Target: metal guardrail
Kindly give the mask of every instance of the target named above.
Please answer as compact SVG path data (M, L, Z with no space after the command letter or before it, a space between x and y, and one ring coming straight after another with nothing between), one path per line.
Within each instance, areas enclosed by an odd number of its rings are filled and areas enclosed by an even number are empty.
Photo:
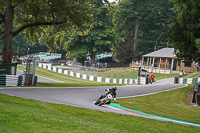
M72 65L71 67L75 73L76 72L83 74L91 75L98 76L98 74L100 70L99 68L91 67L76 65Z

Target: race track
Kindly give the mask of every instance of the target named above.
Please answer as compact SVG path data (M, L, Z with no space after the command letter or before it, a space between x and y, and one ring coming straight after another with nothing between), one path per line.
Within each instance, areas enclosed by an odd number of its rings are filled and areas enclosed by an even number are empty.
M107 112L111 112L121 114L132 115L146 118L158 120L163 121L168 121L170 120L160 119L138 114L128 112L110 108L106 106L97 106L93 104L93 100L94 102L100 95L105 94L105 89L110 88L108 87L69 87L67 88L0 88L0 92L1 94L5 94L11 96L15 96L30 99L38 100L51 103L62 104L70 105L76 107L80 107L89 109L102 111ZM167 91L173 89L185 86L186 85L129 85L125 86L119 86L117 92L117 98L133 97L137 96L146 95L163 91ZM186 125L190 125L192 124L177 122L179 121L170 121L179 124ZM191 125L193 126L200 127L200 125Z

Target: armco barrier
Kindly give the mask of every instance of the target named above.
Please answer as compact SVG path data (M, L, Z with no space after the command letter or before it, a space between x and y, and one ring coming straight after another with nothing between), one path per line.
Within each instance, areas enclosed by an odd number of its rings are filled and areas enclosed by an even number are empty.
M50 64L39 63L39 65L38 66L46 69L51 70L55 72L61 73L74 77L78 78L85 79L93 81L102 82L109 83L124 84L140 84L145 85L146 81L146 78L142 77L138 77L138 79L115 79L111 78L97 77L90 75L82 74L73 72L68 70L64 70L59 68L55 66L51 66Z
M22 86L23 76L10 75L6 75L2 74L1 76L0 74L0 86Z
M200 78L181 78L175 77L174 79L174 83L177 84L195 84L199 82L200 82Z

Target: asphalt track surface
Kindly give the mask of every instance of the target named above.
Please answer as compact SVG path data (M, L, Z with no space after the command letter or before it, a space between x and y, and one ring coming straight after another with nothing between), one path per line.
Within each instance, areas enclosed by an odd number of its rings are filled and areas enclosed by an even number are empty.
M97 110L105 112L110 112L127 115L132 115L145 118L158 120L160 121L164 121L171 122L179 124L191 126L200 127L200 125L190 124L177 121L173 121L164 119L156 118L143 115L120 110L111 108L112 107L104 106L97 106L93 104L93 100L94 101L101 95L106 93L105 90L106 89L110 87L69 87L63 88L65 87L59 88L0 88L0 92L1 94L5 94L11 96L15 96L28 99L32 99L51 103L70 105L76 107L86 108L88 109ZM183 87L186 85L172 85L174 84L168 85L158 85L162 82L158 82L152 85L136 85L118 86L117 93L117 99L120 98L133 97L147 95L156 93L164 91L168 91L177 88Z

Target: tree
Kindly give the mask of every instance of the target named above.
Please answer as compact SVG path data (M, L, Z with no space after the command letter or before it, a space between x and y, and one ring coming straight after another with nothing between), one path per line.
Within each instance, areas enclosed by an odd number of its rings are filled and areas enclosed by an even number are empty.
M88 29L83 32L83 34L80 32L79 31L76 37L78 39L75 39L73 44L79 48L81 48L87 50L91 55L91 65L95 63L95 55L98 53L106 52L110 52L113 45L112 44L113 40L114 42L114 34L112 29L113 27L112 20L109 15L111 8L109 7L110 5L108 1L106 0L103 1L102 0L96 1L93 4L94 9L98 10L97 14L94 15L93 19L93 23L88 23L86 24L88 28Z
M169 18L173 12L170 10L173 6L174 5L168 2L170 1L164 0L124 0L119 3L119 5L116 11L114 19L115 24L115 30L117 34L117 36L121 36L121 38L124 38L122 42L117 42L116 46L117 45L127 45L128 48L131 43L132 47L132 57L129 57L133 60L140 57L141 55L145 53L152 52L154 48L154 45L159 44L160 47L165 47L167 43L168 39L168 37L166 33L169 32L169 25L172 21L173 20ZM122 51L118 51L119 53ZM126 49L129 51L131 50ZM126 40L125 42L123 41Z
M200 61L200 42L199 44L200 36L200 11L200 1L198 0L189 0L191 1L183 0L174 0L172 1L176 4L176 8L173 10L176 10L178 13L176 17L174 17L172 25L172 33L169 35L172 41L173 47L175 48L175 52L178 58L183 58L186 60Z
M33 45L32 42L30 42L26 41L25 37L24 39L25 35L23 32L20 36L19 34L14 37L12 41L12 50L15 54L16 55L18 54L19 56L26 55L27 53L27 49L30 48L29 53L30 54L41 52L44 52L48 50L48 47L45 45L41 44L37 41L37 37L36 40L36 41ZM0 40L0 56L2 53L1 54L3 47L3 41Z
M130 42L130 37L126 39L124 39L126 40L123 42L127 44L120 43L123 45L115 45L115 50L116 48L115 53L115 54L121 63L123 63L127 64L131 62L132 60L132 56L133 58L134 54L132 50L132 44Z
M132 46L133 57L131 58L135 58L136 52L136 47L138 32L140 24L141 19L143 15L142 11L140 10L144 7L140 7L146 5L144 1L142 0L125 0L119 3L119 9L116 13L115 21L117 24L117 32L118 32L124 36L127 37L129 36L130 37L129 41Z
M77 57L81 59L86 59L86 55L89 53L91 56L91 65L95 63L95 56L97 53L106 52L110 52L112 47L112 43L114 40L114 34L112 29L113 27L112 20L110 16L109 17L109 13L111 9L109 6L109 2L107 0L103 1L99 0L95 0L91 5L93 10L95 11L93 15L92 16L92 22L87 22L83 25L86 27L82 30L78 29L80 28L73 27L62 32L56 32L56 28L55 30L51 32L53 36L54 42L54 46L59 46L63 47L66 51L67 52L66 57L68 58L72 58ZM50 33L51 28L47 31Z
M64 27L69 27L73 25L77 26L82 27L85 21L90 19L91 15L90 5L89 0L36 0L32 1L26 0L0 0L1 5L0 6L0 39L4 39L4 45L2 53L3 55L3 63L9 63L11 62L12 52L12 41L13 37L23 31L26 33L26 39L34 41L35 34L36 35L38 36L38 32L42 31L42 26L53 25L60 25Z
M172 10L174 5L167 0L160 0L155 2L152 7L155 7L151 9L151 13L147 14L149 15L147 20L145 20L140 28L140 31L138 37L139 38L138 41L137 50L142 52L144 54L154 51L154 47L155 45L157 50L158 49L165 47L172 47L169 37L166 35L171 32L170 26L173 20L171 17L172 16L175 14L174 10Z

